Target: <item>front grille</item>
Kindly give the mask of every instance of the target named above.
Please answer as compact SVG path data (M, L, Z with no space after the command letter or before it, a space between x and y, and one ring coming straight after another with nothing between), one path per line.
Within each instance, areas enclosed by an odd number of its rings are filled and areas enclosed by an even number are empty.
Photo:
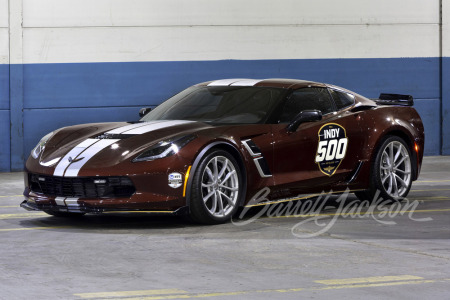
M81 198L128 198L135 192L135 188L131 180L127 177L122 176L114 177L61 177L33 174L28 174L29 178L29 183L31 191L49 196Z

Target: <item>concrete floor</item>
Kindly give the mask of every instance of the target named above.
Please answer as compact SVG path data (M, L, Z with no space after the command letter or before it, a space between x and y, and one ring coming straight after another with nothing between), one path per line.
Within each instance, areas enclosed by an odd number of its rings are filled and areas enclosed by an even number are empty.
M187 299L191 298L234 299L450 299L450 157L426 157L419 181L414 183L409 196L409 206L398 207L401 212L393 216L394 210L387 214L383 206L376 207L369 213L355 213L348 209L336 209L340 202L334 196L318 214L296 217L262 217L246 225L238 226L231 223L214 226L197 226L171 216L151 216L144 214L116 214L92 215L70 220L55 218L40 212L28 212L18 207L22 199L23 182L21 173L1 173L0 205L0 299ZM357 199L351 194L345 204ZM252 211L254 217L260 211Z

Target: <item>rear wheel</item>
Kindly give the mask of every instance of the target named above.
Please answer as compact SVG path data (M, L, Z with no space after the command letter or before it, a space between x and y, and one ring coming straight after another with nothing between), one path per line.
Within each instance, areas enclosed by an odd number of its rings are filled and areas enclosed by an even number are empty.
M395 136L389 136L383 141L376 154L376 157L371 169L371 178L370 187L367 191L357 192L355 193L358 198L362 200L372 200L377 195L377 191L379 191L378 198L400 201L408 195L412 182L412 164L410 151L406 143L402 138Z
M239 200L242 192L242 177L239 165L234 157L226 151L220 150L214 150L203 158L194 175L191 193L190 205L191 217L194 221L207 224L216 224L228 221L234 215L238 208Z

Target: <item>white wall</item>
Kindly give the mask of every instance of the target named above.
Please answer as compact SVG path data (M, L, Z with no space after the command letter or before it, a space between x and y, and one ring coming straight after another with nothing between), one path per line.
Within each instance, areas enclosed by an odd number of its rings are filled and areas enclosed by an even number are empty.
M9 45L8 28L0 28L0 64L5 64L9 63Z
M23 0L24 54L24 63L143 61L217 60L226 59L290 59L313 58L375 58L398 57L435 57L439 55L439 0L415 0L406 1L399 0L362 1L354 0L333 1L325 0L314 1L306 0L253 0L249 1L235 0L157 0L153 1L143 0L128 1L124 0Z
M283 25L308 24L390 24L437 23L439 16L439 1L421 0L410 0L406 1L394 0L343 0L337 1L327 0L188 0L81 0L24 0L24 27L43 27L132 26L179 26L202 25L206 26L219 25Z
M8 0L0 0L0 64L5 64L9 63L9 47L8 24Z
M442 56L446 57L450 57L450 1L448 0L442 0L442 52Z
M327 26L284 26L266 27L262 26L192 27L148 27L84 28L24 29L24 63L31 63L142 61L214 60L229 59L278 59L321 58L367 58L406 57L435 57L439 55L439 38L437 25L402 25L397 26L383 25L371 26L359 25L345 26L341 25Z
M8 28L8 0L0 0L0 28Z

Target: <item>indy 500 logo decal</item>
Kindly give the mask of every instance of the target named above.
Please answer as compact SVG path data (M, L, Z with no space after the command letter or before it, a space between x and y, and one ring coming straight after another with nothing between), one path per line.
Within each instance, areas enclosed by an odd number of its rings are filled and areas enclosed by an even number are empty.
M318 164L320 171L329 176L331 176L335 173L341 162L345 157L347 148L348 140L345 129L341 125L333 123L328 123L321 127L318 133L319 137L319 141L315 161Z

